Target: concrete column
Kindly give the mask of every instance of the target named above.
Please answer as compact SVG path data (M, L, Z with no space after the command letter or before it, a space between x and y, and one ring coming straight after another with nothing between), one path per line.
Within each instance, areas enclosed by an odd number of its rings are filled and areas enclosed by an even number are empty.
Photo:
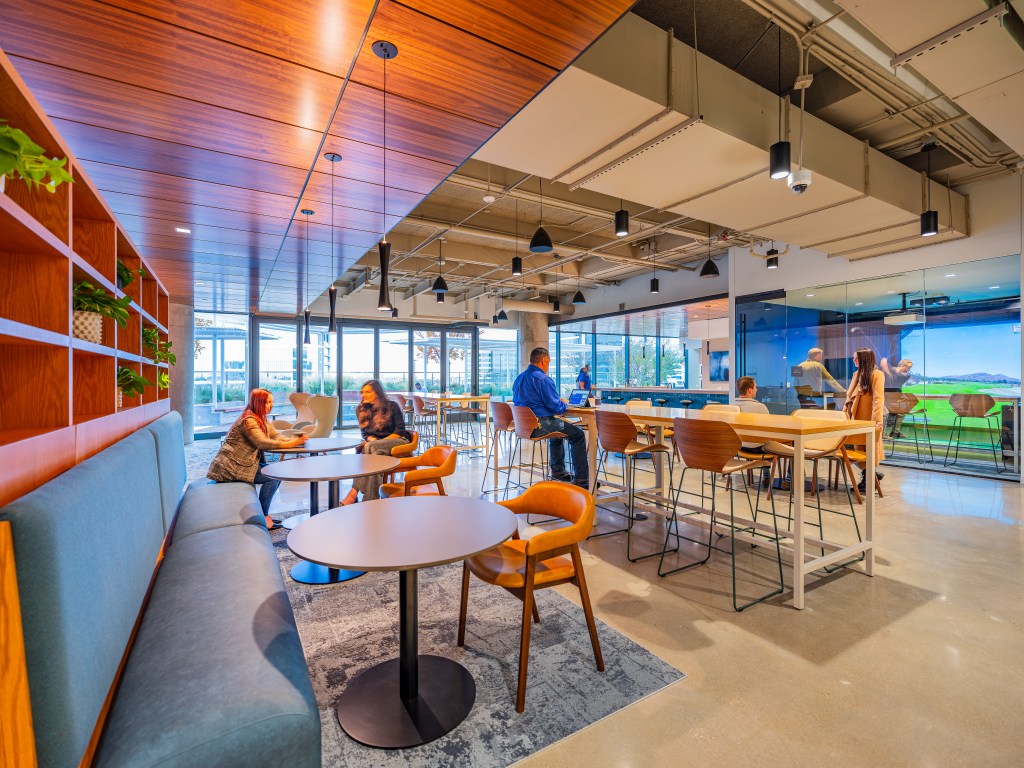
M176 365L170 369L170 407L181 415L183 422L185 445L194 442L194 311L192 305L169 303L169 339L177 358Z
M543 313L519 312L518 326L519 330L519 346L520 350L519 367L521 369L528 365L531 351L537 346L547 347L553 356L555 351L550 350L549 340L548 315Z

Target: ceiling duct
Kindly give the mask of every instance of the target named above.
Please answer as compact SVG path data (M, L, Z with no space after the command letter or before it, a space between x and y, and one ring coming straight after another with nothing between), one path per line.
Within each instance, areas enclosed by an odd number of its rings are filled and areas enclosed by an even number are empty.
M924 77L1018 154L1024 154L1024 122L1020 118L1020 106L1024 98L1024 25L1010 3L981 0L960 0L940 2L933 0L902 0L896 4L888 0L835 0L838 4L894 52L890 65L894 68L909 67Z
M778 137L778 97L710 58L699 55L700 115L696 114L693 49L674 39L671 58L666 50L664 31L629 13L483 146L474 157L608 195L717 224L767 240L779 240L854 260L963 237L968 234L967 198L931 181L931 196L939 213L940 233L923 244L919 236L919 217L926 188L920 174L809 114L804 114L804 169L812 172L814 182L798 195L768 178L769 147ZM675 108L655 125L648 121L665 110L667 82L671 81ZM635 53L628 69L621 66L623 49ZM794 110L789 118L794 122L800 117Z

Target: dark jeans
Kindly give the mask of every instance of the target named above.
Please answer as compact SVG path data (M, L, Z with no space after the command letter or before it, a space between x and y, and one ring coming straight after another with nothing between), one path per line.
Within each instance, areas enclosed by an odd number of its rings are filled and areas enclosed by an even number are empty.
M254 479L254 484L259 485L259 498L264 516L268 515L272 500L282 481L265 476L262 472L262 467L266 466L266 462L261 462L260 467Z
M574 482L579 485L589 486L589 470L586 439L584 431L574 424L566 422L557 417L539 417L540 426L533 431L533 438L553 432L560 432L564 434L569 442L574 469ZM557 475L566 473L563 439L554 439L549 441L549 456L552 473Z

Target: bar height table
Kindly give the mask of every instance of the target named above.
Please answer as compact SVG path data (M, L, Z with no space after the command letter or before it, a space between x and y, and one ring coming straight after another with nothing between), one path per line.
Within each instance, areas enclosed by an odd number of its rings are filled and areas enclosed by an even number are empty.
M287 543L292 552L301 558L335 568L400 572L400 656L369 668L353 679L342 693L336 708L339 725L355 740L368 746L395 749L425 744L451 731L467 716L475 699L475 684L469 671L452 659L418 653L418 569L465 559L507 540L517 528L517 520L510 511L492 502L458 497L409 496L378 500L332 509L303 523L289 534Z
M284 455L295 454L322 454L355 448L364 443L362 439L327 437L323 438L310 438L303 445L289 448L280 448L264 451L268 453L276 453ZM340 501L338 497L338 484L328 486L328 507L339 506ZM308 512L287 519L282 523L283 527L291 529L310 516ZM310 510L318 509L318 488L317 484L311 484L310 493Z
M329 494L337 505L339 480L385 473L399 467L400 461L395 457L372 454L337 456L330 455L309 457L275 463L263 468L263 473L278 480L310 483L311 513L306 522L318 516L319 500L318 484L322 481L329 481ZM304 561L293 567L290 573L293 580L306 584L331 584L349 580L362 575L366 571L354 570L345 570L323 566L304 557Z

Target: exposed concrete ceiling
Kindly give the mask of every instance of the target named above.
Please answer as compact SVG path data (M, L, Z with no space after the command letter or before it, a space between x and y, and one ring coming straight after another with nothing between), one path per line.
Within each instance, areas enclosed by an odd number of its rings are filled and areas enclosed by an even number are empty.
M501 291L523 296L569 294L577 288L601 289L651 269L655 252L659 267L694 270L704 258L734 244L774 239L848 258L865 258L969 234L967 201L955 192L958 184L1010 172L1020 157L1004 143L993 119L980 120L910 63L893 71L891 45L858 16L886 12L881 0L724 0L696 4L700 105L694 80L692 0L645 0L539 95L395 229L397 286L410 294L427 290L436 273L437 239L443 237L447 262L466 261L444 271L455 300ZM814 76L805 94L804 166L814 171L814 184L800 197L767 178L767 147L778 138L778 91L793 99L788 121L795 168L799 157L801 91L791 88L801 70ZM543 223L555 242L555 254L528 254L526 244L541 220L541 183L543 187ZM917 216L927 205L929 191L943 230L938 238L920 239ZM922 25L894 8L886 29L898 24L916 39L926 34ZM613 213L621 205L631 212L630 237L618 239L612 231ZM374 273L372 253L341 281L346 288ZM931 154L932 181L925 186L923 144L936 141L940 148ZM526 275L511 277L517 227ZM1003 104L993 111L1021 124L1019 110ZM1014 58L1014 50L1002 45L997 59ZM974 8L981 0L938 4Z

